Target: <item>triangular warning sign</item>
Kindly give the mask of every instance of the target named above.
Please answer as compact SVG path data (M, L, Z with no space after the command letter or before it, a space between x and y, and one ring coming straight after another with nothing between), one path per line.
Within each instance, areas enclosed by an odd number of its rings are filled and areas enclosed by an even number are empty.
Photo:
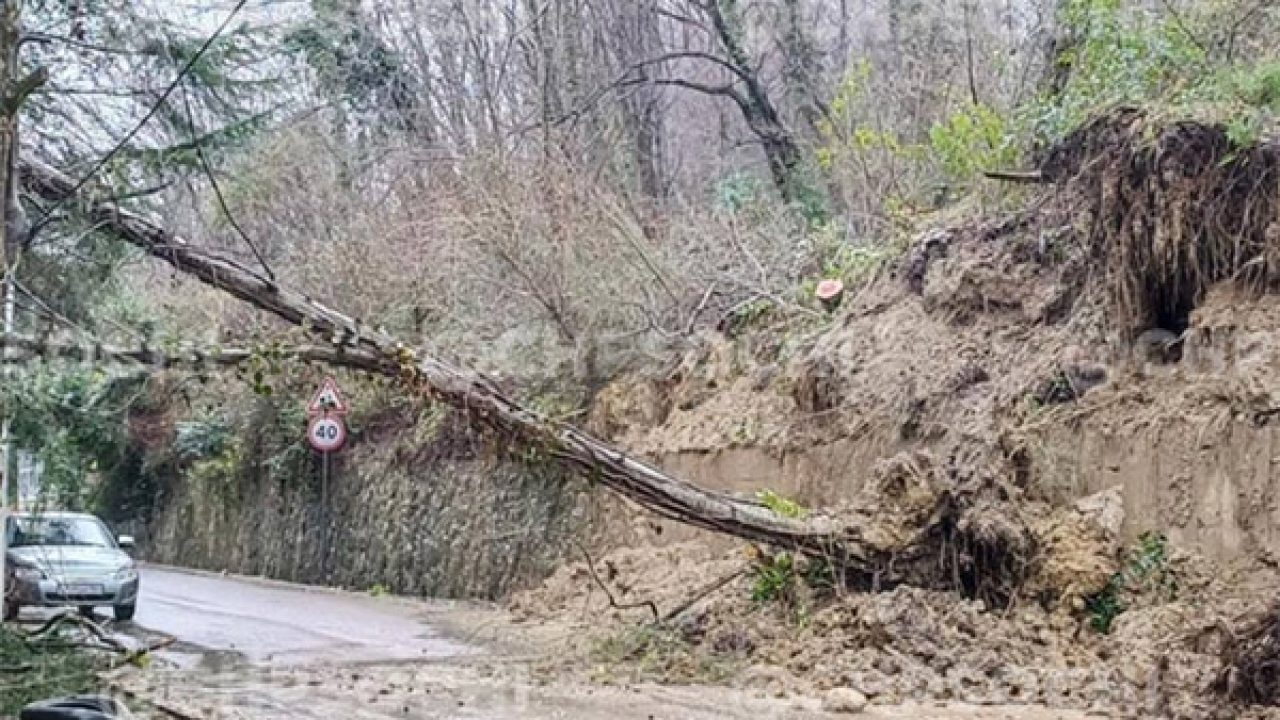
M314 395L307 407L307 413L312 416L326 413L343 414L347 413L349 408L334 378L328 376Z

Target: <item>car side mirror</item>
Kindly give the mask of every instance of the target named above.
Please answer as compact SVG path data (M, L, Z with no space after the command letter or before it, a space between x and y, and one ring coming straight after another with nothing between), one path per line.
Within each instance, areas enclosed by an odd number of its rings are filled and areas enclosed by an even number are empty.
M118 536L118 543L122 548L129 549L133 549L135 545L135 541L132 536L124 535Z

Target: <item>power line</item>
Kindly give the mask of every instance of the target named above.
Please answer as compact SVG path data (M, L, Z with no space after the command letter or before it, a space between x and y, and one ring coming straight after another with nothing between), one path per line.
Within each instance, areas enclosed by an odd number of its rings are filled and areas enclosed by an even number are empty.
M194 117L189 102L187 89L184 84L182 91L182 97L192 142L203 170L211 185L219 205L230 224L249 247L269 278L273 283L276 279L272 270L254 242L249 237L235 218L230 209L218 184L196 131Z
M14 287L33 302L36 306L29 306L25 308L78 332L93 340L97 341L97 335L54 309L38 295L22 284L14 280ZM145 339L144 334L109 317L98 318L104 321L136 339Z
M220 25L187 62L142 119L107 153L86 173L79 179L69 192L47 209L32 227L28 241L36 235L58 209L71 199L113 158L124 148L159 111L172 93L182 82L199 60L231 23L232 19L243 9L249 0L239 0Z

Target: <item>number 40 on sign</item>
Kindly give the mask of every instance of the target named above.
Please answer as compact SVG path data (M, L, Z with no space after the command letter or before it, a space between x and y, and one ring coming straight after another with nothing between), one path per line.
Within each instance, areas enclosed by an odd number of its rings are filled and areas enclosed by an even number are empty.
M308 440L315 450L326 453L336 451L342 447L345 442L347 433L345 425L340 417L332 416L319 416L311 419L308 428Z

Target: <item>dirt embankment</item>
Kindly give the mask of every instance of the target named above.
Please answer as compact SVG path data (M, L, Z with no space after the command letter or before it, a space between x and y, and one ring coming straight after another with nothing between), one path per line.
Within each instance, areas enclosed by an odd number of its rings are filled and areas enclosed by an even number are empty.
M1222 127L1160 121L1139 111L1121 110L1083 128L1050 155L1055 185L1011 216L962 223L924 233L903 262L857 292L824 324L802 328L779 323L732 338L710 338L669 373L627 378L603 390L591 419L595 428L671 467L735 493L773 492L804 507L828 507L891 541L915 528L937 533L933 557L904 557L893 581L851 592L840 580L827 586L806 575L822 563L797 559L782 574L805 589L761 600L761 584L777 580L779 558L750 560L705 549L702 539L666 525L625 527L628 549L598 559L596 571L571 566L514 605L532 618L576 616L591 607L607 616L570 663L607 680L637 676L734 682L775 692L852 688L884 704L910 698L1039 703L1135 716L1228 717L1247 712L1222 700L1274 689L1275 626L1265 620L1274 593L1280 516L1274 418L1280 407L1280 223L1280 152L1271 144L1234 148ZM736 570L742 573L671 619L652 623L688 602L693 589Z
M837 503L866 491L877 462L921 449L943 458L957 447L982 462L997 462L1029 497L1061 503L1115 486L1122 488L1128 539L1157 528L1183 546L1223 560L1272 554L1280 527L1279 475L1271 461L1280 397L1280 343L1272 337L1280 317L1280 233L1275 204L1280 153L1270 145L1233 149L1220 127L1162 123L1137 111L1119 111L1085 127L1056 151L1050 164L1063 183L1026 200L1029 210L956 224L923 232L905 259L854 293L827 322L814 326L780 320L734 338L710 337L668 373L626 378L603 390L592 417L594 428L672 468L725 489L749 494L766 487L814 508Z

